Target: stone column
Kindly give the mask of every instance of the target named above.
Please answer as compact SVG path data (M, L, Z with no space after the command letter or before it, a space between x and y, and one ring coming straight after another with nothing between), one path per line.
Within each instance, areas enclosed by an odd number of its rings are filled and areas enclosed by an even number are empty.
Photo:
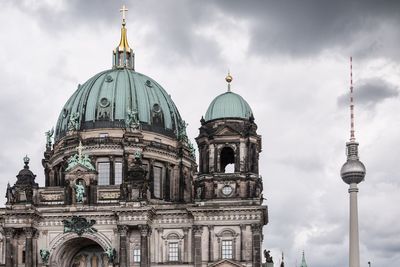
M4 233L6 238L5 249L5 267L12 267L14 264L14 260L13 258L14 254L12 242L15 233L15 229L11 228L4 228Z
M209 262L213 262L214 261L213 252L214 254L213 247L213 243L214 245L213 238L213 232L214 226L210 225L208 225L208 234L209 232L208 241L208 253L209 251L208 260Z
M188 243L188 235L189 229L188 227L184 227L183 230L184 238L183 236L184 247L183 252L184 250L183 255L183 262L186 263L188 262L188 252L189 248Z
M252 252L253 258L253 267L261 267L261 251L262 231L262 226L259 224L252 224L251 226L252 232L253 254Z
M128 226L124 225L119 225L118 228L119 236L120 240L119 257L119 266L122 267L128 267L127 264L127 238Z
M154 233L154 246L151 247L151 251L150 254L153 254L155 264L160 262L160 250L158 249L160 240L159 235L159 228L154 228L155 232Z
M214 144L210 144L209 147L209 173L212 173L216 171L215 162L215 146Z
M143 267L149 267L150 265L149 257L148 244L148 239L151 232L151 230L149 226L147 225L139 225L140 234L141 238L141 261L140 266Z
M33 237L35 230L34 228L28 227L26 228L24 228L25 238L26 236L25 249L25 266L28 267L32 267L33 265Z
M193 255L194 261L194 267L201 267L202 263L202 238L203 226L199 225L193 225L194 245L194 257Z
M240 261L244 261L245 259L244 260L245 254L244 255L245 251L245 244L244 240L245 240L244 236L244 232L246 228L246 225L242 224L240 224Z
M150 159L149 162L149 177L148 184L149 182L149 187L151 198L154 198L154 159Z

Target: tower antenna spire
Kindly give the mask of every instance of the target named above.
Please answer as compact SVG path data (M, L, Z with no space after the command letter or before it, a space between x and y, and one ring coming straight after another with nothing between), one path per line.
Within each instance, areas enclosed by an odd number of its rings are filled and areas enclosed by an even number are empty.
M350 57L350 129L350 140L351 142L355 142L355 138L354 119L354 104L353 89L354 89L353 85L353 81L352 64L352 57Z

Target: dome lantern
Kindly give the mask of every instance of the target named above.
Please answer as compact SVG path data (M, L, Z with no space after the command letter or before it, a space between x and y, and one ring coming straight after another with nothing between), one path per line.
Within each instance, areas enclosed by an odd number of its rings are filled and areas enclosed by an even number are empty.
M125 12L129 10L127 9L124 4L120 10L122 14L122 19L121 36L119 45L113 50L113 68L129 68L134 70L134 54L133 50L129 47L127 36L126 21L126 17L125 19L126 14Z

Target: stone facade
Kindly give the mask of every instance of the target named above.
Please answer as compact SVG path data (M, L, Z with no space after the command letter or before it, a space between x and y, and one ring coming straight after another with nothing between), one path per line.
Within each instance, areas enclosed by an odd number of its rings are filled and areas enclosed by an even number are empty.
M206 266L220 262L224 258L241 266L260 266L261 256L262 226L267 223L266 207L262 205L262 182L257 173L245 171L248 154L246 149L260 143L258 135L244 137L233 131L223 130L205 134L202 128L197 140L202 154L206 142L208 163L200 154L200 162L211 167L216 166L216 171L204 170L196 174L196 164L185 144L160 135L161 142L157 144L152 143L155 133L114 131L114 135L99 141L97 146L93 144L93 133L78 136L74 132L55 143L52 150L46 150L43 162L46 176L46 186L40 187L34 182L35 176L29 169L27 161L14 186L10 186L6 208L1 210L2 230L0 248L2 264L7 267L24 266L79 266L85 262L86 266L118 266L154 266L158 265L183 266ZM83 145L83 152L91 155L91 159L95 166L98 159L109 158L110 162L123 161L124 168L122 184L98 185L98 172L79 164L66 172L66 160L75 153L80 140ZM223 147L234 147L234 158L241 157L241 161L235 161L239 171L234 173L222 173L220 169L225 160L221 154ZM96 231L86 231L85 226L79 223L70 231L66 229L65 220L71 220L74 216L94 221L93 227ZM160 192L155 193L153 173L150 166L160 166L162 170ZM81 203L77 201L76 186L79 182L84 185L84 196ZM109 248L116 249L115 258L111 264L104 252ZM47 264L41 256L40 249L50 253ZM223 242L227 247L227 253L233 255L223 255ZM143 183L148 183L147 192L143 193ZM259 146L252 152L259 153Z
M223 118L206 121L202 119L199 135L196 139L199 152L199 166L197 166L194 150L186 134L186 125L171 101L152 105L148 122L139 120L144 117L143 110L128 113L131 117L128 122L115 119L113 105L107 98L100 98L98 112L106 112L107 116L97 116L95 122L83 121L91 102L83 93L78 105L66 104L71 110L63 109L53 145L51 138L53 131L48 132L43 161L45 184L40 187L35 181L35 176L29 169L29 158L24 158L25 166L19 173L14 184L7 187L7 207L0 209L0 266L12 267L27 266L77 267L116 266L192 266L196 267L215 266L261 266L262 227L268 223L267 207L262 205L262 180L259 174L258 158L261 151L261 138L257 133L257 127L252 116L245 118ZM104 80L117 91L126 90L134 92L135 88L117 88L117 86L131 86L127 83L113 85L112 75L136 77L135 84L140 84L143 75L129 73L128 66L115 65ZM149 92L146 101L150 101L150 93L165 97L166 93L147 80L142 90ZM94 87L94 78L77 90L109 90L104 87ZM122 48L118 56L128 53ZM140 98L128 105L140 103ZM234 167L228 171L229 163ZM174 121L167 121L169 115Z

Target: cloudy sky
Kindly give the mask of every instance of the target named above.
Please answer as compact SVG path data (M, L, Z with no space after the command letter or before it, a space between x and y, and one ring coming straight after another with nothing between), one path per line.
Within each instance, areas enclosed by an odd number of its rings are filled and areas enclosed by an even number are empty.
M170 93L182 116L189 124L188 130L192 141L198 133L199 121L213 98L227 89L224 78L229 68L233 77L232 90L243 96L252 107L263 141L263 150L260 162L270 220L264 231L264 247L271 250L276 263L281 252L285 252L287 267L300 262L303 249L310 267L347 266L348 233L348 188L338 175L345 158L345 143L349 137L348 91L349 87L349 55L353 56L356 105L356 137L360 144L360 155L367 168L366 180L360 185L359 204L361 267L371 261L373 266L400 266L400 207L400 166L400 96L400 52L398 45L400 38L400 1L326 1L322 0L220 1L125 1L128 7L127 22L129 42L136 52L136 70L154 78ZM0 0L0 122L0 184L4 192L7 181L14 183L16 174L22 167L22 157L27 153L31 158L31 168L37 175L38 183L44 184L41 161L45 147L44 132L54 126L61 108L77 87L98 72L111 67L111 51L119 42L121 1Z

